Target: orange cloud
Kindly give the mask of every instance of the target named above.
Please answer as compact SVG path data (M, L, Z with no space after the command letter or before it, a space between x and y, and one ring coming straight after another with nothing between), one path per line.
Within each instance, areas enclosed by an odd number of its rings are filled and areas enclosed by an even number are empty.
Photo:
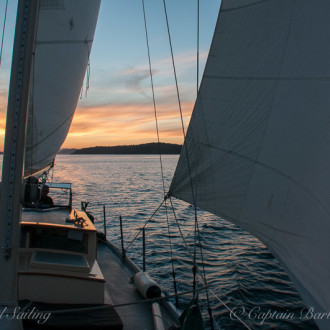
M104 145L133 144L156 141L157 139L153 106L140 105L109 105L101 107L82 108L78 108L74 117L68 137L63 147L68 148L79 148L100 145ZM178 107L173 105L160 105L157 109L157 113L160 138L161 142L182 143L183 139ZM182 104L185 125L187 125L189 120L193 105L191 101Z

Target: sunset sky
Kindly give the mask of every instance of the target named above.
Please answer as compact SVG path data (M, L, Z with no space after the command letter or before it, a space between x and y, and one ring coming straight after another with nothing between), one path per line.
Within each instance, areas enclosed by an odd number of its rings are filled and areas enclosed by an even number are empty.
M84 93L78 104L69 134L63 146L65 148L79 148L99 145L106 146L126 144L135 144L156 141L156 135L143 17L142 0L102 0L100 12L91 57L91 67L90 86L86 98ZM174 79L162 0L145 0L150 48L161 141L179 143L183 141ZM197 0L166 0L183 112L186 126L189 120L196 96L196 40ZM3 55L0 71L0 150L3 151L3 142L13 39L16 13L17 0L9 0ZM200 1L200 63L201 73L204 67L220 5L220 0ZM2 33L5 4L5 0L0 0L0 23Z

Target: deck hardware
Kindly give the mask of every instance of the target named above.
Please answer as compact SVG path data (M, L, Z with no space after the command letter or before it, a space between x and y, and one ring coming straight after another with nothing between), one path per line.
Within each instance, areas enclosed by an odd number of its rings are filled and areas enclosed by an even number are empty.
M89 202L87 202L81 201L81 210L85 212L86 212L87 208L89 204Z
M75 224L80 226L83 227L85 225L86 219L82 218L84 217L79 217L78 214L76 210L74 210L74 219L75 217L74 222Z

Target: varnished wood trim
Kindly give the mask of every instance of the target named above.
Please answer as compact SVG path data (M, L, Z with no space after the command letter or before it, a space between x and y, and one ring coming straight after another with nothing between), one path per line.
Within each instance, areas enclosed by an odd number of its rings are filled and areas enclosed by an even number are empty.
M36 276L47 276L56 277L69 278L81 280L92 281L102 282L104 283L105 281L106 280L94 277L85 277L73 275L61 274L56 274L37 272L18 272L19 275Z

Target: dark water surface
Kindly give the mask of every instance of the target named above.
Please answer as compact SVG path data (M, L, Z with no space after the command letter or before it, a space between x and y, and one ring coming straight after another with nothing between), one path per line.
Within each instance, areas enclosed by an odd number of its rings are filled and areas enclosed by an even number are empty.
M220 300L237 313L251 329L317 329L313 321L305 320L306 313L305 307L287 275L269 251L259 241L236 226L211 214L200 210L198 214L205 269L208 283L211 288L210 300L216 323L223 329L245 329L222 304ZM119 215L123 217L125 247L129 244L140 228L149 218L162 201L163 195L160 169L159 156L139 155L59 155L56 159L55 170L53 174L54 182L72 182L74 192L74 206L80 208L80 201L90 201L89 207L96 219L96 226L103 231L103 204L106 208L108 238L120 246ZM147 270L168 293L173 293L173 285L166 213L165 206L159 211L146 227L147 261ZM174 262L179 292L192 290L192 259L186 251L171 209L168 210ZM190 250L193 254L194 209L189 204L173 199L178 220ZM165 183L168 189L179 156L163 156ZM142 240L140 234L138 238L130 247L126 253L142 268ZM200 293L205 323L209 326L205 292ZM182 308L190 299L188 295L179 299ZM197 253L200 262L200 253L198 248Z

